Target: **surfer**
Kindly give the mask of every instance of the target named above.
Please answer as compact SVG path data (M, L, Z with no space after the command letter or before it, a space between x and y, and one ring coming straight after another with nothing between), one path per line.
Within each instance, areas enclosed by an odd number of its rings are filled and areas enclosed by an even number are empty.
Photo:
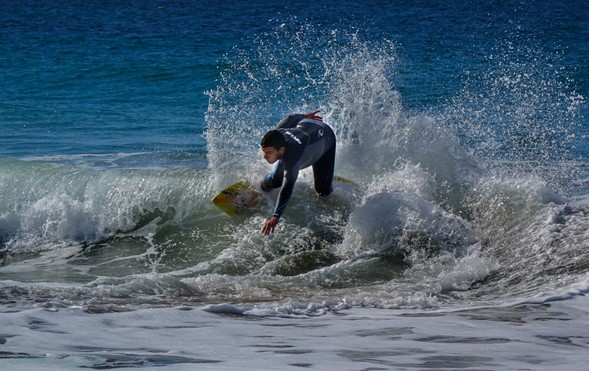
M269 163L274 165L273 171L265 176L261 184L262 190L267 192L275 188L281 188L273 214L265 223L262 229L262 234L267 235L274 232L275 228L291 197L299 171L313 165L314 186L317 193L322 196L328 196L333 190L332 185L334 173L336 146L336 139L333 130L317 114L319 110L304 114L292 114L280 121L276 128L267 132L261 140L261 147L264 159Z

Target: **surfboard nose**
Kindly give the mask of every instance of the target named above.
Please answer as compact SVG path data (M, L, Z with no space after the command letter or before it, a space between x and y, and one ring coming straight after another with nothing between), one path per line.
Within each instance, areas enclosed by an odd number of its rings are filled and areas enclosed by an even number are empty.
M212 202L221 210L231 216L241 214L252 208L260 195L258 191L249 183L245 181L241 181L228 187L223 190L212 199Z

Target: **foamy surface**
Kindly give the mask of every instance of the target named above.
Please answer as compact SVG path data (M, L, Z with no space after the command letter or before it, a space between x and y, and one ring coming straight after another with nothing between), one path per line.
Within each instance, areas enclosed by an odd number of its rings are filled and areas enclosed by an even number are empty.
M36 309L1 313L0 317L1 333L0 367L5 370L141 369L206 370L278 370L303 368L322 370L399 369L584 370L589 360L589 297L581 293L571 299L452 311L411 311L356 308L331 312L317 316L286 315L282 317L265 317L263 311L245 313L236 306L224 304L201 307L182 307L140 310L118 313L91 314L76 308L60 309Z

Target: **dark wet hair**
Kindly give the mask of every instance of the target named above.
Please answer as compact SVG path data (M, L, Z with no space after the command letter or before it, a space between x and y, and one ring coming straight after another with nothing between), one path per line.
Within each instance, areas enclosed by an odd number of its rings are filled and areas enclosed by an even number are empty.
M287 143L283 135L280 131L276 130L269 130L263 137L261 141L261 147L272 147L276 149L280 149L282 147L286 147Z

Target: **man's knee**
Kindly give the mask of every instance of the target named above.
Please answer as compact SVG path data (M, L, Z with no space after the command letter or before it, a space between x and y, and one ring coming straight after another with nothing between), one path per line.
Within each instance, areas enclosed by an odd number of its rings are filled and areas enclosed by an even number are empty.
M274 175L275 174L267 174L261 182L260 186L262 190L262 191L267 192L271 191L273 189L278 188L281 186L281 182L278 181Z
M329 192L318 192L319 195L323 197L325 197L329 196L332 192L332 190L327 191Z
M331 185L328 187L315 187L316 192L321 196L325 197L330 195L333 191L333 189Z

